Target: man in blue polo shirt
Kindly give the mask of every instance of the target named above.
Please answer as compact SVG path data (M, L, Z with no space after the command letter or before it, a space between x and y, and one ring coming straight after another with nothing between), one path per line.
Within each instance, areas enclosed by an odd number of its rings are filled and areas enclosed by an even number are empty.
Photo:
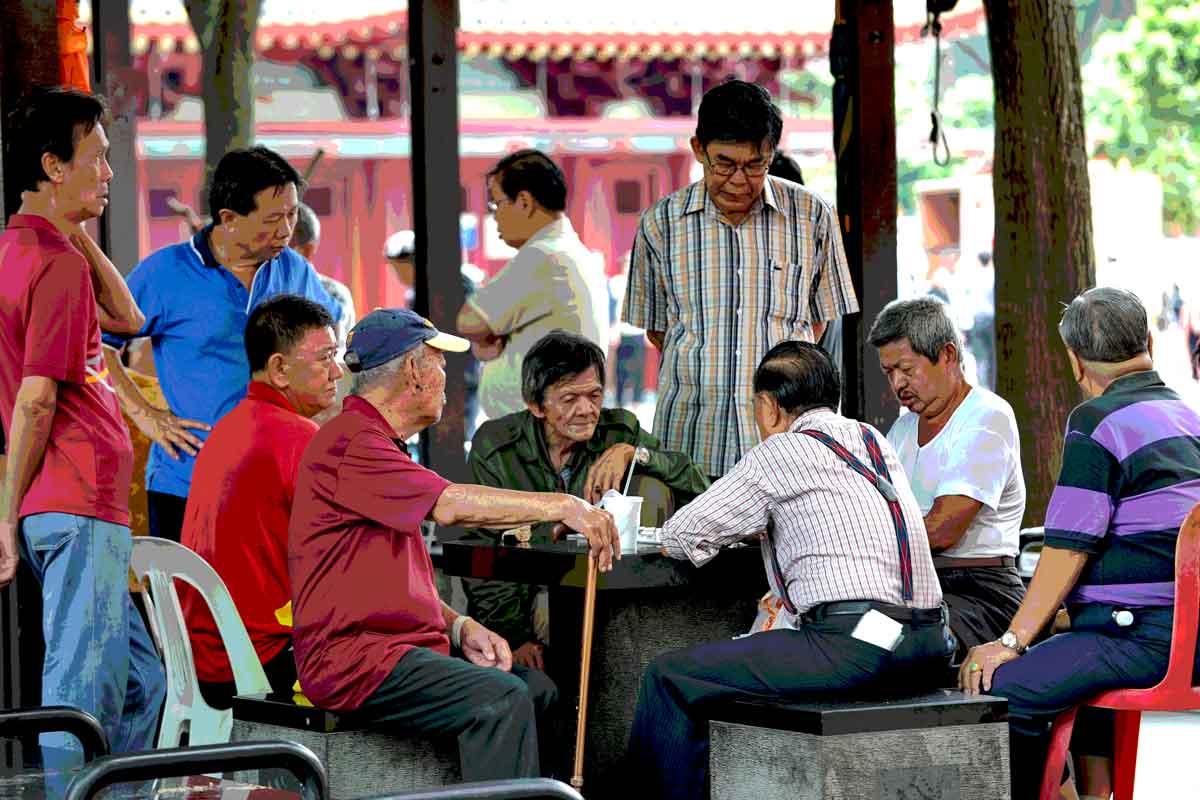
M1037 798L1048 742L1048 724L1056 715L1105 689L1152 687L1166 674L1173 622L1175 550L1178 531L1186 515L1200 500L1200 416L1163 383L1153 368L1146 311L1136 296L1123 290L1101 287L1084 292L1067 307L1059 327L1075 379L1088 398L1068 418L1060 476L1045 516L1045 548L1025 599L1000 640L971 648L959 673L960 685L969 692L983 691L1009 699L1013 800ZM1085 768L1077 772L1081 797L1109 797L1113 731L1112 712L1081 708L1070 750ZM1025 650L1066 600L1072 629Z
M128 285L147 321L134 337L105 336L108 348L120 348L131 338L150 337L156 369L169 410L159 410L150 405L126 374L116 350L106 348L106 360L123 407L138 427L153 441L146 472L150 534L178 541L196 453L211 426L246 395L250 372L242 337L249 314L259 303L283 293L300 295L323 305L337 321L341 310L320 284L318 274L303 257L288 247L299 209L300 176L286 160L262 146L230 151L221 159L213 175L208 203L215 221L182 243L163 248L142 261L128 277Z

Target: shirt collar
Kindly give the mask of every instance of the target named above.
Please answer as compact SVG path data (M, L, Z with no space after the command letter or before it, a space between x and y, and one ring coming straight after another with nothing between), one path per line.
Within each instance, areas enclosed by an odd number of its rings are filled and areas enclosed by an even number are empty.
M702 179L692 184L687 195L681 216L708 210L712 218L717 218L721 213L707 191L706 183ZM748 212L747 218L768 208L778 212L779 207L770 175L764 182L762 191Z
M1102 394L1107 395L1112 393L1137 390L1159 385L1165 385L1155 370L1151 369L1127 374L1112 381Z
M833 410L822 407L808 410L797 417L789 427L789 432L796 432L805 428L810 427L811 423L817 422L830 417L834 417L838 416Z
M356 395L347 395L343 401L343 413L352 413L361 418L368 428L376 431L384 435L391 440L396 441L396 433L378 409L367 400Z
M293 413L299 413L292 405L285 395L275 388L264 382L256 380L250 380L246 396L277 406Z
M541 228L532 236L525 243L522 247L544 239L555 238L574 234L573 226L565 214L562 217L549 223Z
M69 243L67 239L59 228L48 219L36 214L14 214L8 219L7 228L25 228L38 230L52 235L60 239L65 243Z
M211 234L215 226L215 223L210 223L194 235L191 240L193 248L200 257L202 262L205 267L214 268L221 268L221 264L216 260L211 248L210 241Z
M516 450L519 456L526 462L544 462L550 466L549 453L541 420L528 411L524 415L520 429L520 435L516 443ZM603 443L599 433L599 424L595 433L586 443L582 443L582 448L577 445L573 447L567 461L568 465L576 458L581 450L586 450L594 452L603 450Z

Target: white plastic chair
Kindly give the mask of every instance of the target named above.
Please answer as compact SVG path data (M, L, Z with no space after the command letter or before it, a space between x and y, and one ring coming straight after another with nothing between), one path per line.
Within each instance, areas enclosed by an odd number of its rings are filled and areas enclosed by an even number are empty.
M144 598L164 657L166 677L166 698L157 747L179 747L183 734L188 734L188 745L229 743L232 725L232 711L214 709L203 701L199 691L192 650L175 583L179 579L193 586L209 606L230 660L238 695L271 692L270 685L239 614L222 579L206 561L190 549L167 539L139 535L133 539L131 567L139 581L149 578L150 592Z

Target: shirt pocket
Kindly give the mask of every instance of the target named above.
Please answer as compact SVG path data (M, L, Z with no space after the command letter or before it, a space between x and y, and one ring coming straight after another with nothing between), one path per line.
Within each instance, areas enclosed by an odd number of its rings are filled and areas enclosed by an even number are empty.
M767 262L768 282L767 315L778 328L780 339L799 338L810 338L808 331L811 323L809 306L811 289L807 271L802 264L788 260L771 258Z

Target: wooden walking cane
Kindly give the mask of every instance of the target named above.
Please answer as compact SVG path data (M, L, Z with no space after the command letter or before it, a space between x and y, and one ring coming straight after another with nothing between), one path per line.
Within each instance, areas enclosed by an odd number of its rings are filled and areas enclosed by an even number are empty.
M573 788L582 793L584 749L585 743L589 677L594 623L595 600L598 568L598 557L589 556L584 601L582 645L578 713L573 776L570 782Z

